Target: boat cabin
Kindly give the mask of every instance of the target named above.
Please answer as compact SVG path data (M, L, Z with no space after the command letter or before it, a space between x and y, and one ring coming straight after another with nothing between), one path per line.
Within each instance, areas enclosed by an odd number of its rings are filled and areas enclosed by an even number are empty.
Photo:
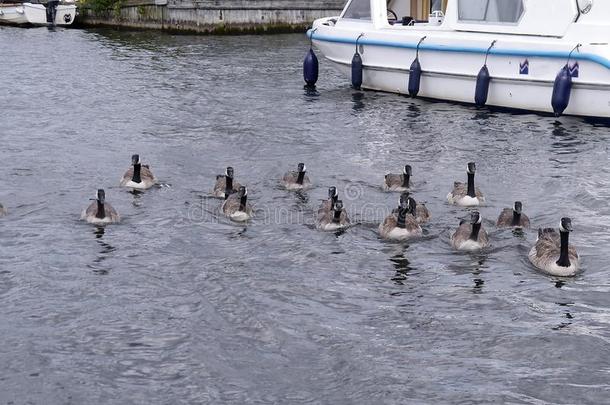
M339 20L367 22L371 23L378 29L385 28L402 29L432 29L458 31L557 37L562 37L574 23L579 22L589 25L603 26L606 33L610 22L610 1L578 0L348 0Z

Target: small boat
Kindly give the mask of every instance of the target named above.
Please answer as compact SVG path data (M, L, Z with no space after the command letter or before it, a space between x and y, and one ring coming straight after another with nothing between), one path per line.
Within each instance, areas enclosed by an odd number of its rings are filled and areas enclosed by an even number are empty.
M51 0L45 3L9 1L4 1L0 0L0 24L4 24L22 26L67 26L72 24L77 14L77 8L74 2Z
M576 0L349 0L340 16L317 19L308 34L312 42L329 61L352 80L354 87L409 95L416 97L537 112L610 119L610 1ZM310 85L312 76L317 79L317 58L308 57L305 62L304 72L315 72L305 76ZM308 69L307 63L315 63L315 70Z

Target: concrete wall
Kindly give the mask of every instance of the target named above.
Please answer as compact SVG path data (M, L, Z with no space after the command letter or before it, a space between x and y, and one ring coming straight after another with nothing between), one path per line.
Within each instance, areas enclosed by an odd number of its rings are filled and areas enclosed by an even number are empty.
M217 33L302 31L317 18L339 14L347 0L193 0L121 0L114 8L95 13L92 8L85 6L80 7L79 23L85 25L103 25L159 29L190 32Z

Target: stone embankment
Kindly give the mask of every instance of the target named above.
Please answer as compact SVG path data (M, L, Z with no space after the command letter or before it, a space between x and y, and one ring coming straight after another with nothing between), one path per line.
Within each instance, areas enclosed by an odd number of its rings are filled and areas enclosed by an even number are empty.
M317 18L339 14L344 5L345 0L230 0L118 0L114 1L102 0L87 0L79 6L79 23L89 26L94 25L167 30L172 31L211 33L272 32L287 32L302 31Z

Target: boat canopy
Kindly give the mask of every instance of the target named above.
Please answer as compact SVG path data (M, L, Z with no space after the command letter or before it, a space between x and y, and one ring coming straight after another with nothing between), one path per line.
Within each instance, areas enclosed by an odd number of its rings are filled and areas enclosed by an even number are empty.
M427 24L440 25L440 29L477 32L557 37L564 36L572 24L582 19L589 23L608 25L610 10L610 1L576 0L349 0L341 15L342 19L372 23L378 29L391 26L411 26ZM441 20L432 23L439 15Z

